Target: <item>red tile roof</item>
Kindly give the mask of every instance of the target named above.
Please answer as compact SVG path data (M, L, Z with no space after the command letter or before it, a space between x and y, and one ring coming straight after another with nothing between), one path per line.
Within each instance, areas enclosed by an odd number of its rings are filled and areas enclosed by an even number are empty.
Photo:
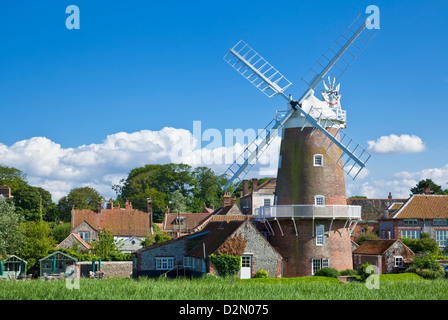
M441 219L448 219L448 195L413 195L395 214L392 218L395 219Z
M357 248L351 253L356 254L378 255L381 255L387 251L395 242L400 240L394 239L389 239L385 240L381 239L376 239L372 240L366 240Z
M189 232L195 229L203 224L207 219L211 217L211 213L181 213L180 215L183 222L181 225L181 232ZM178 216L178 213L166 213L163 224L163 231L179 231L179 226L175 220Z
M135 209L112 208L114 209L103 209L100 213L90 210L72 210L72 226L75 228L84 221L91 225L94 229L106 229L110 231L115 235L128 236L145 236L150 232L149 227L149 215L145 212Z

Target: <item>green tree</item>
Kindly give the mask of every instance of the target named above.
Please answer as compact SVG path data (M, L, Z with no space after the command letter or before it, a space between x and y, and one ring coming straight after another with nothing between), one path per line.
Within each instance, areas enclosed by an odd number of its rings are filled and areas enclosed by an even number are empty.
M441 186L436 184L430 179L426 179L419 181L417 185L410 190L412 194L425 194L426 188L430 188L432 194L439 195L446 195L448 194L448 190L447 189L443 190Z
M52 200L50 192L44 189L39 187L35 187L27 185L24 185L15 191L14 196L14 201L16 208L16 212L24 217L28 221L39 221L44 220L49 221L53 221L57 218L56 207Z
M38 260L42 258L48 254L56 245L56 241L51 235L51 229L48 223L44 221L29 221L22 224L25 232L26 240L23 252L22 253L23 257L28 263L28 268L31 269L36 266Z
M60 213L60 220L67 222L71 220L71 209L74 208L79 210L84 209L97 210L98 206L98 201L100 198L103 199L97 190L90 187L82 187L78 188L75 188L70 191L67 196L62 197L58 202L57 207Z
M217 205L221 202L222 192L217 182L219 178L210 168L206 167L197 167L193 172L193 176L196 183L193 193L194 195L194 201L191 206L191 212L201 212L202 208L202 204L205 203L208 207L212 204Z
M62 242L64 239L70 235L71 227L71 223L69 222L64 222L66 223L54 224L54 225L51 229L51 235L56 241L58 243Z
M440 253L439 247L436 241L430 238L430 235L426 233L422 233L420 239L416 239L404 238L401 239L403 243L407 246L415 253L427 253L429 254L436 255Z
M14 204L7 201L4 198L0 197L0 257L13 254L16 255L20 255L26 239L24 231L21 224L21 217L14 212Z
M115 241L114 236L111 231L106 229L102 229L98 234L98 239L91 241L92 248L92 252L97 256L105 260L113 260L113 256L119 255L121 253Z
M179 190L177 190L172 194L170 202L170 211L173 212L185 213L186 211L186 203L185 198Z
M4 166L0 165L0 185L6 186L10 186L11 188L11 193L15 193L18 189L26 185L27 185L26 179L26 175L20 170L12 167Z
M220 254L218 255L210 255L210 260L216 268L217 272L220 277L227 277L236 275L239 271L241 266L241 258L240 256L224 254Z

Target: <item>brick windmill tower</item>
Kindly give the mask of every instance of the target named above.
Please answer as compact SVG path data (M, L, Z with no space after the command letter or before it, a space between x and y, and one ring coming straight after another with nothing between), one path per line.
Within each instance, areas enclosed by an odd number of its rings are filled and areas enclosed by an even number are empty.
M220 187L227 191L242 181L252 166L280 132L282 137L274 205L261 207L256 212L257 218L265 224L270 233L269 241L282 252L284 257L283 276L288 277L312 275L322 267L332 267L340 270L352 268L352 261L350 233L360 216L360 207L346 205L345 174L354 180L371 156L345 132L346 124L346 113L341 107L338 80L375 34L377 30L368 28L370 21L361 15L358 16L309 71L302 80L307 84L307 89L297 100L283 93L292 83L243 41L238 42L224 57L226 61L268 97L281 96L287 101L287 111L277 112L276 116L225 172L219 181L224 179L228 182ZM326 89L322 91L323 100L318 99L313 93L320 84ZM323 78L328 75L328 84Z

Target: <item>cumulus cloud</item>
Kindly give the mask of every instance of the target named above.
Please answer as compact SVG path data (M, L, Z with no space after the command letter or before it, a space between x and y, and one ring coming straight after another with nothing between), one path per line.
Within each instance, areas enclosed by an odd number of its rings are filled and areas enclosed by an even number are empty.
M416 153L424 151L426 147L423 142L418 136L414 135L410 135L404 134L399 136L392 134L388 136L383 136L379 138L375 141L368 141L368 151L373 152L371 153L393 154Z
M54 201L58 200L72 189L76 187L89 186L96 189L105 197L115 197L114 191L110 188L124 178L134 168L148 164L183 163L193 166L207 166L211 168L217 173L223 173L236 158L242 153L248 144L238 143L225 147L225 139L219 136L219 131L215 132L214 143L199 141L203 136L196 137L188 130L166 127L158 131L143 130L131 133L121 132L107 136L103 143L97 144L83 145L73 148L64 148L59 144L44 137L35 137L17 142L10 146L0 143L0 164L17 168L25 172L31 185L38 186L50 191ZM251 170L251 174L275 175L278 163L278 150L280 143L280 139L276 138L271 146L258 161Z

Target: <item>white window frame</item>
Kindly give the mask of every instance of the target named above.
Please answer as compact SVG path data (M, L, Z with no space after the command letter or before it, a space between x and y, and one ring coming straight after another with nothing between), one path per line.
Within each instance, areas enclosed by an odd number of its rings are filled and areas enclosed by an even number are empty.
M174 266L174 257L156 257L156 270L169 270L173 268Z
M271 199L269 198L264 198L263 201L263 206L271 206ZM268 205L265 204L268 202Z
M325 206L325 197L321 195L317 195L313 198L315 198L315 205L318 206ZM321 201L322 199L322 203L318 203L320 199Z
M324 225L316 225L316 246L324 246L325 244L325 229Z
M448 230L436 230L436 242L438 243L439 247L447 247L448 245Z
M420 239L420 230L401 230L401 237L403 238L416 239Z
M241 265L242 269L244 267L251 267L252 263L252 257L249 255L242 255L241 258Z
M404 219L403 224L403 225L408 226L417 226L418 224L418 220L416 219Z
M324 158L322 154L315 154L313 157L313 166L318 167L322 167L324 164ZM320 159L320 164L315 160Z
M403 258L402 256L394 256L394 267L403 267L404 263ZM401 263L396 263L399 262Z
M330 259L326 258L316 259L313 258L311 262L312 275L313 275L319 270L325 267L330 267Z
M86 243L90 242L90 232L86 231L80 231L79 233L78 231L78 236L82 237L80 238L82 239L86 242L88 242ZM87 237L85 236L86 234L87 236Z

